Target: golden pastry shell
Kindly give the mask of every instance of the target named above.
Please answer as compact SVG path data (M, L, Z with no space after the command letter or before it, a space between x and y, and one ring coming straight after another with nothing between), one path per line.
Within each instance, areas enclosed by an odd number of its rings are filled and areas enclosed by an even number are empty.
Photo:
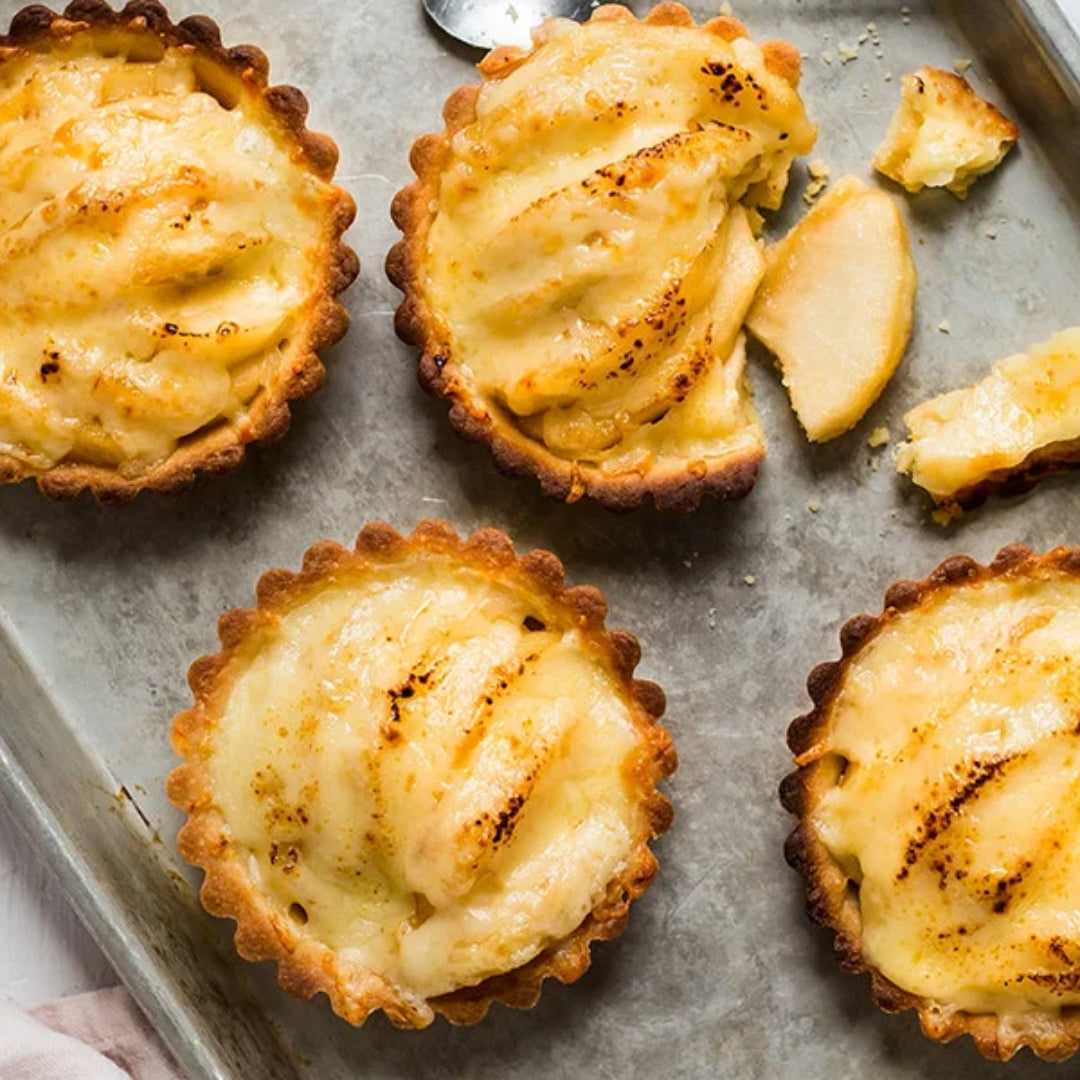
M358 999L347 992L334 951L301 933L251 887L242 856L232 850L223 816L215 806L209 764L214 729L229 692L231 680L244 652L264 627L341 571L391 564L411 555L449 556L484 573L508 579L576 621L594 654L602 657L632 705L641 740L630 773L636 783L642 810L641 833L623 871L609 885L603 899L568 937L548 948L524 966L430 1000L430 1007L457 1025L479 1023L494 1001L525 1010L536 1004L545 978L574 983L589 968L591 942L617 937L626 926L631 902L647 890L659 866L648 844L669 829L673 816L670 803L656 785L676 769L677 757L669 734L658 722L665 709L665 696L657 684L632 678L641 655L637 639L626 631L605 629L607 603L601 591L589 586L566 587L562 563L551 552L535 551L517 558L509 537L496 529L485 529L463 539L444 521L428 520L405 538L384 522L367 525L359 535L353 550L326 540L306 552L300 573L272 569L258 581L256 609L228 611L218 621L222 652L195 660L188 677L196 704L175 717L172 728L173 748L184 761L167 779L168 798L189 816L179 835L178 847L185 860L206 872L200 895L207 912L236 920L235 943L240 956L251 961L276 960L279 983L288 994L307 999L325 992L335 1013L356 1026L381 1008L395 1025L408 1028L423 1027L426 1022L390 990Z
M392 204L392 218L404 236L389 252L386 263L388 277L405 295L396 312L395 329L401 340L420 349L419 382L431 395L449 400L451 426L465 440L488 444L498 469L509 475L535 475L546 495L570 503L587 496L614 511L627 513L652 500L659 510L692 512L706 495L730 500L745 497L753 488L766 452L758 445L704 469L684 463L639 474L633 471L610 476L593 465L561 458L521 431L509 416L482 399L458 378L452 361L451 332L427 302L421 280L429 232L437 212L439 185L454 135L474 121L481 85L469 84L454 91L443 106L444 131L421 136L412 147L410 162L418 180L398 192ZM589 21L641 22L648 25L694 26L696 20L681 3L659 3L640 21L622 5L606 4L595 9ZM529 59L546 37L548 22L533 31L535 46L531 51L505 45L490 52L478 66L485 82L504 78ZM770 41L761 45L769 69L793 84L798 83L801 61L798 51L783 41ZM703 24L703 28L728 41L748 35L741 22L722 15Z
M1060 547L1042 556L1019 544L1004 547L987 567L964 555L947 558L924 581L896 581L886 592L883 611L879 616L859 615L846 622L840 632L841 660L819 664L809 675L807 685L814 709L792 721L786 738L799 768L785 777L780 787L780 802L798 820L784 847L787 862L806 879L806 910L811 919L834 932L834 951L841 968L852 974L870 974L872 1000L887 1014L916 1010L925 1036L944 1043L969 1034L983 1058L1006 1062L1024 1045L1044 1060L1065 1061L1080 1049L1080 1016L1035 1013L1029 1024L1023 1015L1011 1015L1006 1025L997 1014L977 1014L943 1007L941 1003L902 990L866 961L861 952L861 919L858 896L849 889L849 880L809 824L808 816L833 781L823 763L828 751L828 713L849 669L864 648L886 627L904 614L930 600L981 582L1001 578L1026 579L1038 574L1080 578L1080 547Z
M177 448L171 455L136 476L124 476L112 468L80 462L61 462L42 472L0 453L0 483L16 483L33 476L45 496L66 501L88 489L102 503L129 503L143 488L175 494L188 489L200 473L223 474L240 466L247 443L281 438L291 424L290 403L307 397L321 386L326 374L317 352L337 342L348 329L349 316L337 299L359 273L358 257L341 239L355 216L355 201L345 189L333 186L325 215L324 243L312 260L323 267L321 283L307 300L306 319L291 340L292 359L274 387L268 386L240 421L218 426ZM259 48L249 45L223 47L219 26L207 16L192 16L173 24L164 6L156 0L132 0L119 12L101 0L73 0L61 15L42 5L31 5L14 14L7 35L0 35L0 63L28 52L49 50L53 42L81 34L107 32L158 39L165 47L188 48L207 60L237 93L258 97L281 137L292 149L293 164L328 183L333 179L339 152L333 139L305 128L309 105L303 93L294 87L269 84L269 60Z

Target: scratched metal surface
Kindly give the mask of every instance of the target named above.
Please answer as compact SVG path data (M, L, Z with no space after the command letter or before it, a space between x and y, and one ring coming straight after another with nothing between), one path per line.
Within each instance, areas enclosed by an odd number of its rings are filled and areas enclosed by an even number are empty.
M293 430L281 444L256 450L235 476L202 483L181 499L145 497L124 511L47 503L30 487L0 490L0 794L45 854L89 928L194 1077L403 1077L610 1076L862 1078L1050 1076L1050 1069L1025 1058L1008 1069L985 1065L965 1042L942 1048L923 1041L911 1017L885 1018L870 1005L864 983L837 970L826 937L803 919L799 883L780 857L787 824L774 793L789 764L782 736L790 718L805 708L804 676L815 663L838 653L834 632L847 615L874 607L893 578L920 575L955 550L986 559L1008 541L1046 547L1080 538L1080 480L1060 477L1022 498L992 503L947 533L928 523L926 503L865 440L922 398L979 377L993 361L1080 319L1077 136L1080 97L1065 67L1077 64L1076 42L1048 0L1027 5L1051 32L1040 42L1015 0L911 4L818 0L744 0L735 7L756 36L786 36L806 53L805 98L822 131L816 153L834 172L864 174L896 101L900 72L970 57L974 84L1023 120L1023 149L962 204L940 192L904 200L922 281L916 332L908 358L883 398L855 432L822 448L805 444L769 363L757 355L752 378L770 438L770 456L754 494L740 505L708 505L691 518L614 517L591 506L546 503L531 481L500 479L483 449L463 445L415 384L413 355L392 336L395 294L381 267L395 233L387 213L393 193L409 179L407 152L414 137L438 125L442 99L471 75L470 58L426 25L416 3L175 3L174 15L205 11L221 20L227 42L255 41L269 52L275 77L306 89L315 128L333 133L342 148L340 178L356 195L360 212L351 239L364 260L361 280L347 296L354 329L329 357L330 386L296 411ZM201 915L172 843L179 820L161 791L172 762L166 735L170 717L189 702L183 674L192 658L215 648L214 621L223 609L250 602L255 578L269 565L296 566L306 546L325 536L348 541L365 521L383 517L404 529L435 513L465 530L491 523L509 530L522 547L547 546L563 556L573 580L601 585L612 603L612 623L636 630L646 650L642 673L663 683L682 766L669 786L679 817L659 848L663 871L620 940L595 948L593 969L574 987L549 986L531 1013L496 1009L477 1029L400 1033L378 1018L357 1032L332 1017L323 1003L292 1003L275 989L270 971L233 960L227 927ZM801 168L781 227L801 213ZM839 47L858 47L858 59L842 65ZM699 16L716 13L713 1L691 5ZM882 44L859 38L874 21Z

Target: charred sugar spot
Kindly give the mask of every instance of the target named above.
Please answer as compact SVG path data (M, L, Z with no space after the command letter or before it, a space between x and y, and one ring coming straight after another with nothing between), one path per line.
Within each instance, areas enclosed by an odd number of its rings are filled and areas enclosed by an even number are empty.
M546 630L546 625L543 621L536 617L528 614L523 621L523 625L527 631L534 632Z
M439 354L433 357L433 362L437 370L441 372L445 367L449 358L441 354Z
M60 365L55 361L50 360L40 365L40 375L42 383L47 383L50 376L58 374L60 370Z
M1047 943L1048 951L1063 963L1069 966L1073 966L1075 962L1065 946L1069 943L1062 937L1056 935L1051 937Z
M269 864L287 875L291 875L295 873L301 857L301 847L298 842L282 842L272 841L267 855Z
M492 842L496 847L505 840L509 840L513 833L517 817L525 802L525 796L516 793L510 799L505 809L499 813L496 820Z
M983 787L998 777L1009 764L1016 761L1021 754L985 761L975 758L967 768L967 778L960 788L943 803L929 810L923 817L914 837L909 841L904 854L904 865L897 874L897 880L902 881L908 876L909 868L915 864L928 847L942 836L969 802L976 798Z

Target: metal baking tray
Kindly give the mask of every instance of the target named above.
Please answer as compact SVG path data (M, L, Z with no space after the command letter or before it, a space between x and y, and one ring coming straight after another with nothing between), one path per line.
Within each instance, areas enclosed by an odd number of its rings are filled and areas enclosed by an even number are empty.
M255 42L269 52L274 76L309 93L314 128L332 133L342 148L340 180L356 194L360 214L350 237L363 258L362 278L347 296L354 328L329 357L330 386L298 409L286 440L252 452L242 470L173 499L146 495L125 510L47 503L30 485L0 491L0 794L41 850L92 933L192 1077L616 1077L981 1078L1007 1075L979 1059L967 1040L943 1048L923 1040L912 1017L886 1018L871 1005L865 982L839 972L826 934L804 920L800 883L780 855L788 824L775 792L789 765L784 728L807 704L803 680L814 663L837 655L836 629L847 615L876 607L889 581L923 574L956 550L986 559L1008 541L1044 548L1080 538L1080 478L1058 477L1024 497L992 502L947 532L929 523L927 503L866 440L884 422L899 437L903 412L924 397L977 379L995 360L1080 320L1080 86L1080 47L1058 8L1046 0L957 0L953 3L846 0L737 0L734 7L756 36L792 39L806 54L803 89L833 175L864 174L897 100L901 72L970 58L973 83L1022 122L1022 147L963 204L944 192L903 199L921 277L916 335L899 375L856 431L821 448L806 445L767 358L756 355L752 378L770 438L770 455L754 494L738 505L708 504L692 517L614 516L594 506L546 502L533 481L500 479L486 451L456 439L439 405L416 388L414 355L391 332L397 294L383 276L382 259L397 236L387 214L393 193L409 179L408 150L415 136L438 127L443 98L473 75L474 56L433 31L414 2L176 0L174 15L204 11L220 20L228 43ZM572 988L550 983L532 1012L496 1008L478 1028L398 1032L380 1017L353 1031L320 1003L294 1003L276 989L270 969L234 960L227 925L198 910L195 876L173 852L178 817L163 797L169 718L189 702L184 675L192 658L216 648L215 619L225 608L250 603L256 576L269 565L297 566L307 545L327 536L348 542L366 521L383 518L406 530L426 516L445 516L462 531L490 523L509 530L521 547L548 546L563 556L573 580L601 585L612 604L612 624L633 628L644 643L643 675L664 685L682 766L668 787L678 819L658 848L663 871L620 940L595 947L593 969ZM802 213L802 167L777 230ZM1007 1070L1012 1078L1051 1075L1026 1055ZM717 2L691 3L699 17L717 13ZM858 60L840 63L839 46L858 47ZM862 39L874 22L881 45ZM17 4L0 0L4 21Z

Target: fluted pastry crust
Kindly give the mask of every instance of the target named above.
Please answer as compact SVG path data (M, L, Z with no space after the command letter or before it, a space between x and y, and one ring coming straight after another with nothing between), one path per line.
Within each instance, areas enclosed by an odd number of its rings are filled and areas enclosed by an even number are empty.
M183 857L206 871L201 900L208 911L235 919L239 954L249 960L276 959L280 983L291 995L327 994L335 1012L356 1025L381 1008L397 1026L425 1027L439 1012L458 1025L478 1022L494 1000L519 1008L532 1007L546 977L572 982L585 973L592 941L615 937L626 924L630 902L648 888L658 863L647 845L670 826L671 806L655 786L676 767L669 734L658 725L665 697L655 684L632 679L641 652L631 634L604 630L606 603L597 589L565 586L560 561L545 551L516 558L509 539L493 529L462 539L444 522L426 521L407 539L382 523L365 527L353 551L326 541L305 555L302 572L270 571L259 581L257 609L229 611L219 622L223 651L193 664L189 679L197 703L174 720L173 745L185 762L169 777L169 798L189 816L178 840ZM299 624L321 627L301 664L305 672L331 654L334 705L295 707L261 686L266 663L280 676L277 645ZM554 913L583 902L579 891L564 894L565 882L611 873L595 883L573 923L552 939L538 936ZM349 642L366 632L364 611L391 612L401 594L404 630L380 621L368 645L348 654ZM535 699L520 699L540 671L560 672L552 708L535 707ZM522 942L512 880L541 898ZM453 920L476 904L484 930L475 941ZM271 728L253 727L243 718L247 692L259 693L257 712ZM449 950L423 928L450 926L465 942ZM476 967L476 955L516 958L505 970ZM351 622L318 621L343 596ZM391 690L371 689L364 673L368 660ZM470 984L448 985L463 970L483 971ZM261 757L274 724L283 743ZM416 578L425 599L414 613L410 593ZM513 709L533 700L520 732ZM486 651L513 646L492 668ZM254 790L257 824L244 820ZM333 775L339 761L349 777L344 788ZM395 923L398 898L407 910L403 923ZM384 929L370 938L371 919Z
M247 442L281 437L290 423L289 403L313 393L325 376L317 352L342 337L349 319L336 297L357 276L357 258L340 239L355 215L352 196L331 184L338 152L330 138L306 130L307 103L300 90L269 84L267 57L254 46L222 47L217 24L199 15L174 24L155 0L133 0L118 13L99 0L75 0L61 16L39 5L18 12L0 43L0 110L8 109L7 139L0 141L0 258L7 311L17 313L10 340L0 342L0 483L34 477L47 496L70 499L86 488L104 502L127 502L143 489L182 491L200 472L219 473L238 466ZM57 87L45 108L32 105L38 86ZM4 170L19 180L4 201ZM50 166L37 180L35 158Z
M753 45L738 21L721 17L698 27L681 4L661 3L639 22L623 6L601 6L584 26L552 19L534 32L534 49L497 48L480 65L484 85L460 87L445 103L446 130L417 140L410 159L418 180L396 196L392 215L405 236L387 258L387 274L405 294L395 322L400 338L421 348L420 381L429 392L449 399L451 424L465 439L487 443L502 471L537 475L546 494L569 501L588 496L615 510L630 510L650 500L662 509L693 510L706 494L736 499L751 490L766 450L745 382L740 327L763 271L756 209L779 206L792 160L812 146L815 136L797 93L800 54L782 41ZM604 67L617 54L619 72Z
M782 805L798 819L784 849L789 863L806 878L808 914L834 932L837 961L850 973L870 973L872 997L886 1013L916 1009L926 1036L944 1042L970 1034L982 1056L1006 1061L1025 1045L1046 1060L1064 1060L1080 1049L1080 942L1071 927L1075 906L1075 864L1077 772L1073 643L1080 606L1080 548L1060 548L1041 556L1022 546L1010 546L985 567L962 555L945 560L924 582L901 581L889 587L882 615L852 618L841 631L842 658L813 669L807 684L815 708L792 723L787 738L799 768L781 784ZM918 992L934 986L952 988L948 993Z

